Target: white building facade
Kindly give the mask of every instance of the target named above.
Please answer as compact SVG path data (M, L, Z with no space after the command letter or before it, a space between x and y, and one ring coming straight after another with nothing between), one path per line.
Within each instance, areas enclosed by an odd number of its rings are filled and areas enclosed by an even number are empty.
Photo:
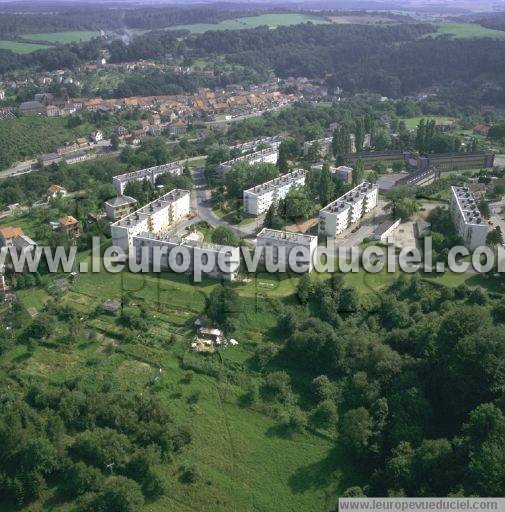
M362 183L328 205L319 212L319 224L318 228L319 234L329 237L334 237L339 235L352 225L358 222L363 216L371 211L377 206L378 196L378 189L377 185L363 181Z
M265 149L241 156L231 160L224 162L220 164L218 170L220 174L226 174L231 170L233 166L239 163L244 162L251 164L262 163L269 163L276 164L278 159L278 147L273 147L271 148Z
M139 209L111 225L112 244L127 250L132 247L132 239L134 236L144 232L157 233L167 229L176 222L186 216L190 213L190 192L187 190L175 189Z
M310 235L264 228L257 236L257 247L264 247L262 255L262 261L269 257L274 264L281 264L289 269L289 258L292 251L296 251L302 248L309 253L306 261L301 253L297 259L301 263L307 263L309 273L313 268L313 260L318 244L318 237ZM267 255L267 251L271 251L271 256ZM293 258L298 256L294 255Z
M458 234L464 241L465 245L469 250L473 250L480 246L486 245L486 240L489 229L488 224L479 211L476 200L467 187L459 187L451 186L451 192L450 213L456 230Z
M230 150L238 150L243 154L249 152L255 152L259 151L259 146L268 146L268 149L278 149L282 140L281 136L276 136L272 137L262 137L254 140L232 146L228 146Z
M155 185L156 179L160 176L167 174L176 175L181 175L183 172L183 166L178 162L172 162L157 166L119 175L113 177L113 185L118 195L122 195L128 183L138 181L148 180L151 184Z
M306 171L301 168L290 173L281 176L257 186L251 188L243 192L244 210L248 214L257 216L267 211L271 205L284 198L292 187L305 185Z

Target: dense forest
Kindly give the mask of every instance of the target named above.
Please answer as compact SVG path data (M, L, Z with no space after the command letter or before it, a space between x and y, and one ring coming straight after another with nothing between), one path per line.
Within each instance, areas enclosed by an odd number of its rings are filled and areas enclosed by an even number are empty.
M187 427L176 422L172 412L161 398L164 385L159 382L160 372L153 373L148 383L139 383L134 379L123 380L119 374L105 364L90 360L88 364L59 383L52 383L45 379L34 379L12 368L2 373L1 382L4 391L0 405L0 437L2 444L2 456L0 462L0 504L20 507L40 498L48 487L53 487L58 502L70 501L77 503L79 512L113 511L132 512L140 510L145 500L154 500L166 492L158 468L191 441L191 434ZM61 304L52 304L32 321L21 304L15 304L3 320L15 329L16 337L2 329L0 333L0 353L4 353L14 346L28 346L31 354L41 345L55 353L69 351L76 345L98 339L95 331L81 328L77 311ZM134 308L126 307L120 322L130 330L145 327Z
M496 30L505 30L505 12L495 12L492 16L488 16L481 18L476 19L477 23L484 27ZM477 17L476 15L473 17Z
M315 25L308 23L272 30L267 27L233 31L212 31L179 39L180 34L158 31L135 37L129 45L119 39L109 44L112 63L143 58L161 58L170 53L189 62L196 58L212 59L224 56L228 64L249 71L222 78L220 82L227 83L231 80L245 82L266 77L271 70L279 77L297 76L326 77L330 88L340 86L348 94L366 90L393 97L408 95L433 86L450 86L460 94L474 94L480 103L505 103L504 81L500 71L505 64L505 42L491 39L452 39L428 36L435 30L430 24L400 24L383 26L365 25ZM96 40L86 43L65 45L20 56L8 50L0 51L0 72L29 67L52 69L75 66L99 57L100 40ZM159 93L177 90L173 81L166 82L159 87ZM139 87L132 87L139 94Z
M324 284L307 276L300 281L297 294L302 305L285 309L277 325L285 340L265 357L266 349L258 349L258 358L278 372L281 367L291 375L302 369L314 378L312 388L305 388L314 404L308 416L294 405L286 390L290 390L288 374L276 375L274 390L275 399L286 404L295 430L306 421L327 428L338 421L342 449L367 481L365 488L349 490L350 495L393 496L503 495L505 484L503 477L503 444L505 440L505 418L503 412L503 376L500 370L505 358L503 334L504 300L491 298L485 291L461 286L453 290L425 282L417 276L410 278L402 276L384 293L370 301L359 295L339 275Z
M306 24L293 27L281 27L273 31L262 27L248 31L232 32L211 32L186 39L186 44L197 54L226 54L228 62L246 65L261 69L270 68L280 77L295 76L320 77L332 73L328 84L343 87L346 92L369 90L393 97L410 94L430 86L461 81L469 86L485 77L501 82L502 78L498 71L503 65L505 42L488 39L460 40L449 40L445 38L420 37L434 31L430 25L396 25L383 27L354 25L322 26Z

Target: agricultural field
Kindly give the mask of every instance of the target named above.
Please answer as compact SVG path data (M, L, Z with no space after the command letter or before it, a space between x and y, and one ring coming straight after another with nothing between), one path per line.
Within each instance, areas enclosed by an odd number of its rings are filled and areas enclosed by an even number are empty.
M344 15L340 16L331 16L327 18L334 24L362 24L367 25L374 24L385 24L398 23L398 21L393 18L386 15L382 16L362 15Z
M98 31L68 31L66 32L43 33L31 34L24 34L20 37L26 40L53 43L60 43L62 44L83 41L87 41L100 35Z
M216 24L199 24L179 25L168 28L171 30L188 30L193 33L203 33L207 31L218 30L231 30L248 29L266 25L271 28L275 28L279 26L287 26L310 22L316 24L326 24L330 23L321 17L292 13L285 14L268 14L250 17L245 17L232 20L225 20Z
M37 50L46 49L50 47L47 45L26 43L14 41L0 41L0 50L10 50L16 53L23 54L31 53Z
M459 39L488 38L499 39L505 39L505 31L495 30L487 28L477 24L467 23L443 23L437 25L437 32L426 36L427 37L434 37L442 35L448 35L454 38Z

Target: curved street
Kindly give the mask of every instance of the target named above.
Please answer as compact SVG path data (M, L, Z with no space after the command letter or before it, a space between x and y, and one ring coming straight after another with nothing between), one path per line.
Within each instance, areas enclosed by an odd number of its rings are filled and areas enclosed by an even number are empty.
M204 174L204 167L200 166L190 169L191 178L193 182L194 188L191 195L191 206L196 215L195 219L203 221L214 227L221 226L229 228L238 236L242 238L248 238L253 237L258 230L262 227L264 216L258 216L256 220L242 226L231 223L223 219L214 213L212 209L211 198L211 191L208 187Z

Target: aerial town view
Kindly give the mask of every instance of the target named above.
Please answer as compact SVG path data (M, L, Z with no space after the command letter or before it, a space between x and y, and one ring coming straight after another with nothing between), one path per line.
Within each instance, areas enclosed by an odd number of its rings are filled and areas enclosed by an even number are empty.
M505 512L505 0L463 0L229 0L0 0L0 512L353 512L481 510Z

